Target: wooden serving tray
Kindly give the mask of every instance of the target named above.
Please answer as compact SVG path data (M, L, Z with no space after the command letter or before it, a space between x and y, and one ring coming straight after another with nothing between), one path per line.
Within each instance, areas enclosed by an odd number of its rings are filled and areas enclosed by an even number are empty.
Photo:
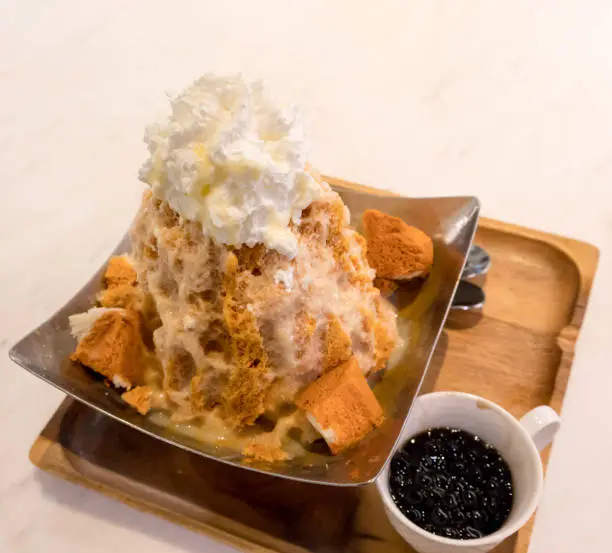
M30 459L34 465L52 474L106 494L132 506L206 534L245 551L285 553L357 551L367 553L396 553L413 551L390 527L374 486L362 488L337 488L292 482L235 468L191 454L134 430L74 401L66 398L31 448ZM485 396L519 416L537 405L548 404L560 412L571 368L576 340L582 323L598 258L598 250L590 244L482 218L475 238L492 256L492 267L485 284L487 300L479 321L451 314L433 358L424 390L460 390ZM498 553L526 553L534 520L494 550ZM348 185L342 181L330 179L335 184Z

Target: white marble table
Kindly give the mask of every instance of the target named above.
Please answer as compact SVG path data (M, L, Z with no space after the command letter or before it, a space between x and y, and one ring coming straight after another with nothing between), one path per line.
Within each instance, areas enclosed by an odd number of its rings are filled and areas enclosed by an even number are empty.
M144 126L163 108L165 90L175 90L205 71L230 72L241 70L268 78L276 89L303 106L314 148L312 162L324 172L413 195L474 194L481 198L486 215L587 240L602 248L602 257L563 412L564 426L556 443L530 549L531 553L610 552L612 433L607 419L612 385L609 352L612 323L612 23L612 4L606 0L473 1L285 2L159 2L3 0L0 4L0 360L6 395L0 404L2 445L0 449L0 552L94 553L119 549L157 553L231 550L201 536L37 472L27 462L28 447L63 396L10 363L6 354L11 344L61 305L105 259L136 211L141 189L134 175L144 155L141 139Z

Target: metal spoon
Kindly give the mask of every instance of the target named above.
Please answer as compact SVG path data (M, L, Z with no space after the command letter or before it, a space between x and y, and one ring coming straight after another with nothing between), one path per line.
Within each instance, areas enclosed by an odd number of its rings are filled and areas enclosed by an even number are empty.
M472 311L482 309L486 298L484 290L479 286L467 281L460 281L451 305L451 310L466 311Z
M464 311L473 311L482 309L486 298L485 291L479 286L467 280L487 273L491 264L491 258L484 248L474 244L469 251L464 269L462 273L462 280L460 281L451 305L451 310Z
M470 279L487 273L491 265L491 258L485 249L477 245L472 245L469 251L461 279Z

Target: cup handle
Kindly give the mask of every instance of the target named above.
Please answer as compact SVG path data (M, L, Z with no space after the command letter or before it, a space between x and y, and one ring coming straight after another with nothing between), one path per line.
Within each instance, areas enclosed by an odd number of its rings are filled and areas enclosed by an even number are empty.
M539 452L551 443L560 427L561 420L558 414L549 406L543 405L535 408L530 411L521 418L519 422L523 426L530 436Z

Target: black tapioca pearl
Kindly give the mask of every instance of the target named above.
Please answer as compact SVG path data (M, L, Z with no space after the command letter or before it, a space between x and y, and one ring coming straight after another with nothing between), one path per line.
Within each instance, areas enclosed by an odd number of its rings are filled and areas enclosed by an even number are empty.
M471 539L492 533L500 527L509 515L513 500L511 475L508 467L495 448L478 437L459 429L434 428L412 438L396 454L391 462L389 484L393 500L408 518L426 530L438 535L460 539Z

